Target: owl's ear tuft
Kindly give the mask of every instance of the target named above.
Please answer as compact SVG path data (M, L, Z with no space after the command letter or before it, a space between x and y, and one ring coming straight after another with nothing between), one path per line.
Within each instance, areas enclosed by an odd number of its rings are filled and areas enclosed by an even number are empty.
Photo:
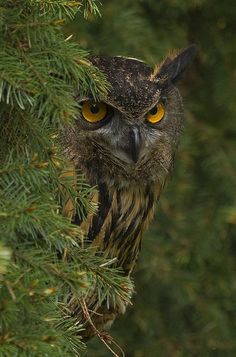
M158 72L155 75L155 79L154 79L161 87L165 87L172 83L175 84L182 76L182 75L191 62L194 57L196 53L197 49L196 45L193 44L176 55L174 57L170 58L168 57L162 64L159 68Z

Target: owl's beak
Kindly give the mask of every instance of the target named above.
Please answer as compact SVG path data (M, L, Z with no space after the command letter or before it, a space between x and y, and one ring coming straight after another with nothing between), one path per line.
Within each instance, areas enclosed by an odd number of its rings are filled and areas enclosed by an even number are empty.
M138 127L133 127L135 128L130 129L129 136L129 148L127 153L130 157L135 164L138 161L139 157L141 144L140 131Z

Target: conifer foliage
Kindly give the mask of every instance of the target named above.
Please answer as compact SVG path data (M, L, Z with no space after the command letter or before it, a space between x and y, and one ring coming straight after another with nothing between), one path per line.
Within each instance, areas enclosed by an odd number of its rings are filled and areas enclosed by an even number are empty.
M0 0L0 6L0 193L0 224L1 228L0 253L0 356L77 356L85 346L78 335L82 327L76 321L76 317L72 317L66 305L68 295L72 292L80 301L90 290L95 288L101 298L112 298L114 293L118 293L128 300L129 296L127 287L130 283L127 278L123 278L119 271L110 268L109 262L96 256L90 248L82 248L83 232L63 215L63 205L69 197L82 216L95 209L90 200L92 190L80 176L75 185L75 179L68 169L69 164L64 157L60 144L60 133L65 125L72 125L78 114L78 106L76 102L76 94L90 92L97 98L106 92L107 82L101 73L90 64L85 51L63 34L62 25L71 21L78 11L86 18L91 14L100 14L95 0L78 1L30 0Z

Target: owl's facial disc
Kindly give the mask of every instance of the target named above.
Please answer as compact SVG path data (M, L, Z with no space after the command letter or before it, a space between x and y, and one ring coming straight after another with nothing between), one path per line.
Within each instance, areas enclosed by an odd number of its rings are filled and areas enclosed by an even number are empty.
M157 130L160 121L164 118L165 112L165 107L164 102L160 101L155 105L142 117L137 120L137 124L135 123L128 126L124 129L119 131L123 134L119 135L118 132L116 138L112 143L113 149L112 151L113 155L122 161L132 165L137 164L145 159L151 149L147 142L151 143L151 147L153 147L153 142L158 136ZM152 134L155 130L155 135Z
M165 114L165 105L161 100L155 105L149 109L147 113L138 118L127 117L117 109L106 103L102 102L95 102L89 98L81 102L81 110L82 122L90 132L89 136L96 144L96 148L99 142L98 156L101 151L111 154L119 162L124 162L132 166L138 164L147 158L150 150L148 143L149 142L153 148L153 134L158 128L159 123L163 118ZM156 133L155 138L159 135Z

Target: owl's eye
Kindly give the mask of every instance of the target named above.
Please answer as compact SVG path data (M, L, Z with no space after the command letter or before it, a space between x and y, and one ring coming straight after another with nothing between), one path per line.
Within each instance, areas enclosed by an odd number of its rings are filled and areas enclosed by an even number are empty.
M89 100L82 102L81 111L82 115L85 120L91 123L96 123L104 119L107 115L108 109L106 104L101 102L96 102Z
M161 102L160 102L151 109L147 114L147 120L148 122L153 124L157 123L162 120L163 116L164 118L165 111L165 107L163 103Z

